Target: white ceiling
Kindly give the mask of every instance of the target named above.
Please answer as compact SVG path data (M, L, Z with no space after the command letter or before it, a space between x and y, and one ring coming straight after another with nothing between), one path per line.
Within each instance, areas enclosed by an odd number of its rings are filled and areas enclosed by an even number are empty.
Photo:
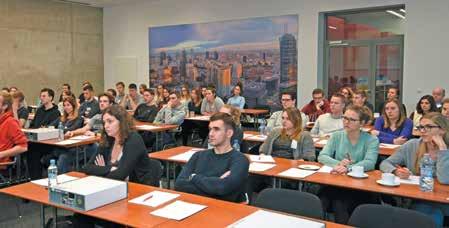
M66 2L79 3L83 4L87 4L94 7L108 7L116 5L127 4L133 3L139 1L143 1L141 0L55 0L57 1ZM154 0L146 0L149 1L156 1Z

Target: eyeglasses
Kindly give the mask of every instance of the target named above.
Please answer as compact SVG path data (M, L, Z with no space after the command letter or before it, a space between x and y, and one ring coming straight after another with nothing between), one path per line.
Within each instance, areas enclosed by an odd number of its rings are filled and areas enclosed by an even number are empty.
M424 130L426 132L430 131L434 128L441 128L440 126L434 125L420 125L416 126L417 127L415 128L421 132Z
M343 116L343 118L342 116L343 120L352 122L361 121L358 119L350 118L350 117Z
M169 97L169 99L173 100L177 99L177 97Z
M285 99L281 99L282 103L283 102L291 101L293 99L287 99L289 98Z

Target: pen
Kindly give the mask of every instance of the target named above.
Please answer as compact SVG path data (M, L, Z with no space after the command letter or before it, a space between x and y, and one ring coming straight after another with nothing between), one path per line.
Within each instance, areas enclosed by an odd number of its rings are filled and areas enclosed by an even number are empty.
M144 202L152 198L154 196L151 194L148 196L144 199L143 198L143 202Z

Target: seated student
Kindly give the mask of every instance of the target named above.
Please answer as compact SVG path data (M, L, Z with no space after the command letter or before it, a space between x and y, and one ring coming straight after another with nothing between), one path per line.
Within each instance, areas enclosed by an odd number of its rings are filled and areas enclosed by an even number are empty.
M13 116L12 110L13 100L10 94L6 92L0 92L0 149L0 162L7 162L11 161L11 157L27 151L28 148L27 139L25 135L21 130L19 123Z
M144 92L144 91L149 88L147 86L147 85L142 83L142 84L139 85L139 93L142 97Z
M85 100L84 96L84 92L82 92L78 97L78 104L82 104ZM81 88L83 88L87 86L91 86L93 87L91 83L90 82L86 80L87 81L83 81Z
M30 128L38 128L42 127L47 126L55 120L59 118L61 114L60 113L57 107L57 106L52 103L54 96L54 91L50 89L46 88L45 88L41 90L40 95L40 99L41 105L36 111L35 116L33 120L30 125Z
M115 99L117 95L117 91L116 93L115 89L109 88L111 89L107 89L106 93L110 94L113 98L114 96L114 100Z
M353 96L352 100L352 104L360 107L364 106L368 108L371 113L371 120L374 110L373 106L372 104L368 102L367 97L365 90L359 89L355 90Z
M392 99L386 102L382 112L382 116L376 119L374 127L374 130L371 131L371 134L379 138L380 143L385 143L401 145L403 144L412 137L413 126L413 122L407 118L401 104L396 99Z
M114 85L116 86L117 94L115 97L115 103L119 105L124 106L125 100L125 95L126 97L125 90L125 84L122 82L118 82Z
M356 166L363 166L365 171L369 171L374 169L377 160L379 147L379 142L377 138L361 130L370 117L367 108L351 105L346 110L343 117L344 129L333 134L318 156L318 161L323 164L333 168L331 173L340 174L346 174L351 167ZM335 222L345 224L349 217L355 207L363 202L364 203L371 202L372 198L368 193L358 191L346 190L342 191L341 189L334 187L322 187L319 195L323 203L323 208L329 208L331 202L335 213Z
M219 112L220 109L224 104L223 100L220 97L216 96L216 92L215 88L208 87L206 91L206 97L203 99L201 107L201 114L203 115L207 115L209 116L217 112Z
M195 153L183 168L175 183L175 190L196 194L233 202L243 202L247 200L245 196L246 183L248 176L249 161L243 154L234 150L231 145L230 141L234 133L235 123L233 119L229 114L223 113L217 113L211 116L209 126L209 143L215 148Z
M301 126L302 120L300 111L292 106L283 111L282 116L282 127L274 128L269 134L267 138L261 146L259 151L261 154L290 159L302 159L310 161L315 161L315 151L314 144L309 132L303 130Z
M352 99L354 94L352 89L350 88L352 87L342 87L341 89L340 87L339 93L343 95L344 96L346 100L345 99L346 106L350 105L352 103Z
M442 102L445 96L445 89L444 89L440 87L437 87L432 90L432 97L434 98L438 111L441 111Z
M74 94L72 93L70 85L66 83L65 82L62 86L62 91L58 101L61 102L63 101L64 95L65 94L66 96L70 96L74 98L76 101L76 98Z
M101 131L103 127L103 123L101 117L104 110L110 106L114 104L114 98L110 95L106 93L103 93L98 96L99 102L100 113L97 114L84 123L85 125L81 128L72 131L70 130L65 133L65 136L70 137L72 137L76 135L80 135L84 134L85 135L92 136Z
M386 102L381 102L378 107L377 106L376 112L382 113L384 108L385 104L388 100L395 99L399 100L399 89L394 87L390 87L392 88L389 88L387 93L387 97L385 101ZM407 107L403 104L402 103L402 107L404 110L405 115L407 115L406 108Z
M281 97L281 101L282 107L284 110L290 107L296 107L296 93L290 92L282 92ZM282 124L282 115L283 111L281 110L273 113L270 117L267 122L267 127L268 129L272 129L276 127L280 127ZM309 121L307 116L303 113L301 111L301 119L303 120L302 123L301 127L304 128L308 121Z
M238 108L243 109L245 105L245 99L243 96L242 85L241 83L237 83L234 87L232 91L232 96L228 99L227 104L229 104L233 106Z
M441 111L442 115L448 119L449 121L449 98L445 98L442 102Z
M187 108L186 109L188 108L188 104L190 103L191 99L189 89L187 84L184 84L181 88L181 98L180 100L182 104L183 105Z
M201 107L202 103L201 92L199 89L192 89L191 92L190 96L191 98L190 102L188 104L188 111L190 112L194 111L195 115L201 115Z
M163 88L162 96L160 100L158 105L160 109L167 105L167 104L170 100L169 96L170 94L169 90L167 88Z
M75 99L71 97L66 97L63 102L64 108L63 115L58 119L54 121L51 125L57 128L59 125L59 123L62 123L65 132L69 131L73 131L82 127L83 125L83 119L79 116L77 108L77 104ZM57 161L58 173L62 174L68 172L72 163L76 158L76 148L68 149L58 148L53 151L52 157L56 157Z
M153 123L154 120L158 112L158 108L155 104L154 95L154 91L149 89L144 89L143 94L144 103L140 104L136 109L133 115L133 116L136 120Z
M438 109L435 102L434 98L430 95L425 95L421 97L416 106L416 110L412 113L411 114L409 118L413 121L413 127L415 128L419 125L421 117L426 114L430 112L438 112Z
M65 98L70 97L71 97L71 95L64 91L63 90L62 95L61 93L62 98L58 104L57 104L59 112L60 110L61 115L63 114L64 110L64 106L63 102ZM75 100L77 99L75 98L74 98Z
M24 104L24 96L22 92L21 91L17 91L12 94L13 101L12 106L12 110L15 120L16 118L19 122L19 126L22 128L25 128L25 125L28 119L29 113L28 109Z
M154 181L154 175L151 171L151 164L143 141L139 134L133 130L133 121L124 108L118 105L113 105L105 109L102 117L104 125L102 132L100 145L97 152L81 171L89 175L102 176L108 178L119 180L128 180L137 183L152 185ZM75 214L74 227L94 227L94 223L100 223L103 227L105 222L96 219L81 215ZM114 225L106 223L108 227Z
M242 143L244 134L241 126L240 119L241 114L240 110L236 107L232 106L228 104L224 104L226 105L223 105L219 112L224 113L231 115L235 123L235 126L234 133L231 139L231 144L233 145L236 139L239 145L243 144Z
M142 96L137 92L137 85L133 83L131 83L130 85L129 83L128 90L129 94L125 96L125 100L124 103L122 102L124 108L125 108L128 110L132 110L134 111L137 107L140 104L144 103Z
M346 105L345 101L345 97L341 94L337 93L337 94L332 95L330 102L330 112L319 116L311 130L311 135L324 136L329 136L335 132L343 129L343 121L342 117L343 115L343 111Z
M78 112L76 100L69 96L70 97L65 97L63 101L63 113L61 117L53 121L49 126L53 126L58 129L59 123L62 123L64 127L64 132L71 131L72 131L79 128L83 126L83 120L79 114Z
M170 101L157 113L154 123L159 124L171 124L180 126L183 122L185 117L185 107L181 104L180 99L180 94L176 91L171 91L169 94ZM171 135L174 131L178 131L178 129L170 132L163 132L163 143L166 144L174 140ZM147 144L147 146L152 146L154 142Z
M324 97L324 91L321 89L317 88L313 90L312 94L313 100L311 101L303 107L301 111L307 115L309 119L309 121L315 122L316 119L321 115L330 112L330 108L329 103Z
M97 114L100 113L99 104L97 100L96 98L95 100L93 88L91 85L88 85L84 87L83 88L84 102L80 103L79 112L79 114L85 118L91 118Z
M420 164L424 154L428 153L434 162L434 174L440 184L449 184L449 121L439 113L435 112L431 112L424 115L420 121L420 123L417 127L422 134L421 138L417 139L411 139L404 144L392 155L380 164L380 170L386 173L392 173L401 178L406 179L411 175L420 175ZM443 227L443 220L444 216L449 216L449 205L444 204L420 201L417 200L412 203L412 208L421 212L431 215L439 227Z
M162 103L163 99L164 86L162 85L157 85L156 90L155 101L157 106L160 107L159 104Z

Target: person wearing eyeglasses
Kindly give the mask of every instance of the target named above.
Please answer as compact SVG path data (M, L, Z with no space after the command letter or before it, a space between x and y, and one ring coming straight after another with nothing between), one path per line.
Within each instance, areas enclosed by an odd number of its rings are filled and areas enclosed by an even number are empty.
M436 171L434 174L441 184L449 184L449 120L444 117L441 113L435 112L430 112L423 116L417 128L422 134L419 139L411 139L404 144L392 155L380 164L380 171L387 173L392 173L403 179L408 179L410 175L420 175L420 164L424 154L429 154L434 162ZM412 208L432 216L438 226L442 228L444 216L449 216L449 205L445 204L432 203L428 202L415 201L412 205Z
M386 101L382 112L382 116L376 119L374 127L374 130L371 131L371 134L379 138L380 143L384 143L401 145L403 144L412 137L413 126L413 122L407 118L404 110L398 100L394 99Z
M344 130L336 132L331 136L328 142L318 156L318 161L323 164L332 167L331 174L344 174L348 173L352 166L363 166L365 171L369 171L374 169L377 160L379 147L379 140L375 137L366 132L360 130L370 118L369 111L366 107L351 105L346 110L343 116L343 120ZM335 221L338 223L346 224L350 215L357 205L364 203L371 203L375 202L375 197L371 194L358 191L345 190L335 187L322 187L319 195L323 204L323 208L328 208L332 203L335 213Z
M272 129L276 127L281 127L282 125L282 115L283 111L284 110L290 107L296 107L296 93L292 92L282 92L281 97L281 102L283 110L278 111L274 112L270 117L267 122L267 127L268 129ZM301 118L302 120L301 127L304 128L308 121L308 117L303 113L301 111Z
M312 95L313 99L307 104L303 107L301 111L306 114L309 118L310 121L315 122L318 117L326 113L330 113L331 111L329 102L325 99L323 90L319 88L317 88L313 90Z

